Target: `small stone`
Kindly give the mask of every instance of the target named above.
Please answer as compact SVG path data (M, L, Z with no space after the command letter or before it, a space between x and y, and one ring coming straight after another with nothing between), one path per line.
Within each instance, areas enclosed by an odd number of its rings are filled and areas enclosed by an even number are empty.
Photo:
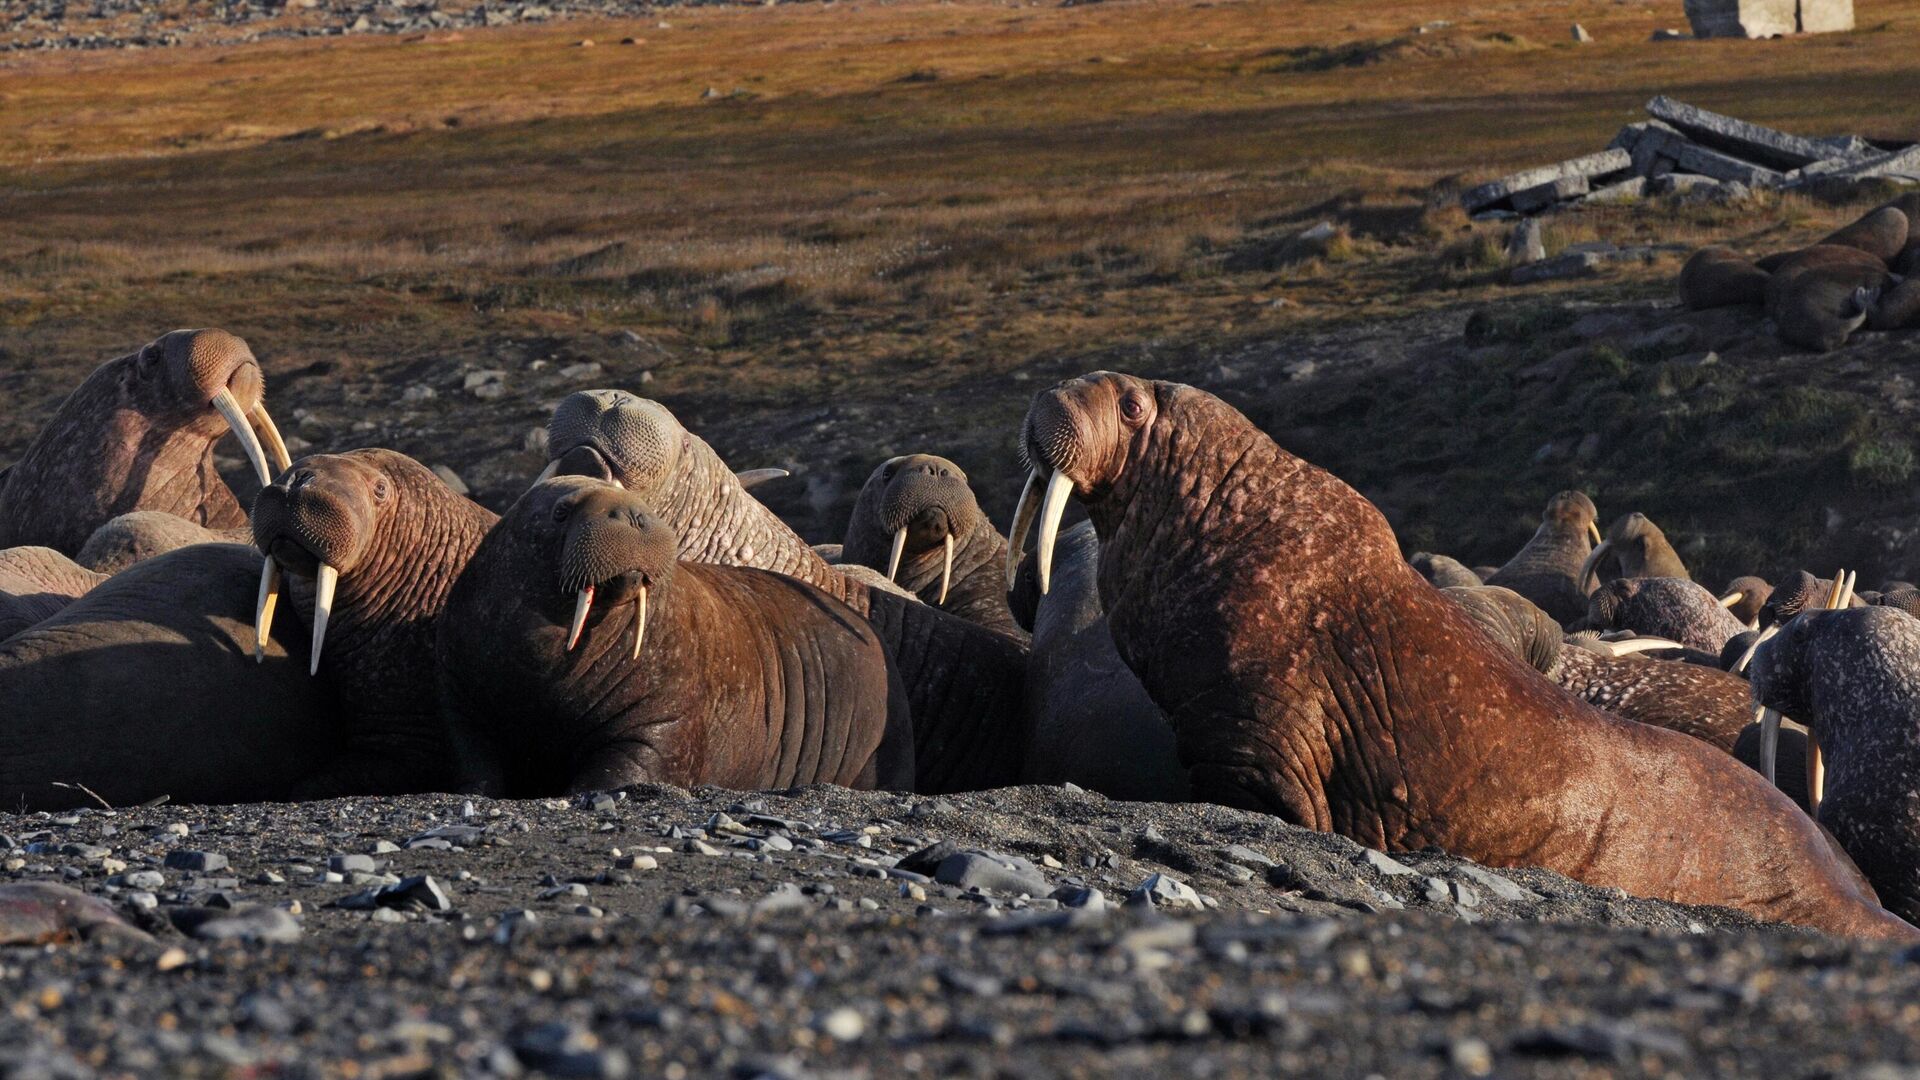
M122 875L117 883L131 889L154 890L162 888L165 884L165 876L159 872L152 870L140 870Z
M816 1020L816 1028L839 1043L849 1043L857 1041L864 1036L866 1029L866 1022L858 1011L850 1007L841 1007L832 1010Z
M1509 237L1506 249L1506 257L1509 265L1525 265L1541 261L1546 257L1545 252L1542 227L1539 221L1534 219L1524 219L1515 225Z
M1448 1048L1448 1056L1453 1067L1465 1075L1478 1077L1490 1075L1494 1064L1491 1048L1483 1041L1470 1036L1452 1040Z
M1198 909L1204 907L1198 894L1188 885L1162 873L1156 873L1149 876L1130 892L1127 902L1128 906L1174 907Z
M1424 896L1431 903L1444 903L1450 901L1450 892L1447 882L1437 877L1427 877L1424 882Z
M454 906L443 889L431 875L417 875L405 878L380 890L374 897L377 904L399 908L415 907L430 911L449 911Z
M190 831L189 827L185 823L175 822L164 825L160 831L163 835L168 835L182 837L189 835Z
M547 900L563 897L584 898L590 894L586 885L578 883L569 883L547 889L538 894L538 899Z
M658 864L657 860L651 855L634 855L621 857L615 860L615 866L620 869L629 870L652 870L657 868Z
M1413 869L1383 853L1375 849L1367 848L1362 854L1361 861L1381 874L1388 876L1407 876L1417 873Z
M563 379L576 380L598 378L603 372L603 366L597 362L588 361L568 365L560 369L558 373Z
M406 404L419 404L434 400L438 397L437 390L430 386L423 384L415 384L406 388L402 395L402 402Z
M979 851L961 851L949 856L940 863L933 876L938 882L966 889L993 890L1017 894L1022 893L1035 896L1048 894L1049 887L1045 877L1026 860Z
M372 873L377 869L377 863L370 855L355 853L329 856L328 869L336 873L346 874L356 872Z
M231 914L207 920L193 927L190 936L205 940L230 940L265 943L287 943L297 941L303 936L301 926L289 913L276 907L261 905L253 905L236 910Z
M406 916L394 909L382 907L373 910L369 915L370 921L386 924L397 924L406 922Z
M1262 853L1244 845L1233 844L1221 849L1220 854L1229 861L1249 866L1268 867L1276 865L1273 859Z
M1090 911L1104 911L1107 906L1105 895L1099 889L1082 885L1063 885L1052 893L1050 898L1067 908L1082 909Z
M1574 42L1579 43L1591 43L1593 39L1590 33L1579 23L1573 23L1571 29L1571 37Z
M150 911L157 908L159 903L157 896L153 893L148 891L133 891L126 894L125 899L130 906L140 910Z
M192 872L205 873L225 869L228 865L228 859L223 855L211 852L177 849L166 854L164 864L167 868Z

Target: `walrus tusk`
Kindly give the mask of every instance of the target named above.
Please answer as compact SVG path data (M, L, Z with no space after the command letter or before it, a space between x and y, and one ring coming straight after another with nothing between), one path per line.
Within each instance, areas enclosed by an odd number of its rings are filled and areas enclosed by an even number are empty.
M904 550L904 546L907 538L907 528L903 526L895 532L892 543L887 571L887 580L893 583L897 578L897 574Z
M279 575L276 562L270 555L264 558L256 606L254 655L257 663L264 661L265 650L270 634L271 624L279 596Z
M1744 671L1751 661L1759 647L1778 633L1782 624L1774 623L1761 632L1742 655L1732 670L1735 674Z
M557 459L550 462L536 478L532 486L536 486L554 477L557 473L559 462Z
M1650 637L1612 641L1603 640L1598 643L1615 658L1646 651L1679 650L1686 647L1681 643L1666 639Z
M632 659L637 661L640 654L646 628L648 613L648 589L643 583L639 590L635 623L635 632L632 653Z
M266 408L263 401L256 404L249 414L258 432L264 435L265 445L275 469L276 476L290 468L292 463L286 443Z
M310 675L316 675L321 658L325 637L339 577L338 569L322 561L317 569L310 665Z
M1836 576L1833 590L1829 598L1829 610L1841 610L1850 606L1858 574L1842 570Z
M1588 525L1588 531L1592 539L1596 546L1603 544L1604 540L1602 533L1598 528L1597 523L1590 521Z
M1781 714L1767 706L1757 705L1755 711L1755 720L1760 726L1760 762L1762 774L1770 784L1776 784L1777 760Z
M1817 730L1809 724L1806 735L1805 772L1808 812L1816 821L1824 793L1824 757Z
M1037 469L1030 472L1018 501L1009 536L1009 544L1006 571L1006 578L1008 590L1014 587L1019 561L1026 539L1039 505L1040 474Z
M1611 549L1611 542L1603 540L1590 554L1582 567L1579 580L1580 586L1584 590L1588 588L1589 579L1591 578L1597 587L1597 579L1596 570L1601 560Z
M951 532L944 537L944 548L941 586L936 605L943 605L946 601L950 587L954 548L954 543Z
M263 486L270 484L273 478L266 455L259 438L249 423L230 389L224 387L211 398L211 406L222 415L230 429L242 445Z
M594 586L588 585L577 593L576 607L570 624L566 647L569 652L574 649L583 631L586 619L591 609L595 590Z
M1040 530L1036 545L1038 559L1038 580L1041 594L1046 595L1049 590L1053 550L1073 481L1062 472L1056 469L1048 481L1040 513Z
M750 490L760 484L773 480L785 478L792 474L784 468L770 467L746 470L736 473L735 478L743 490Z
M1745 595L1743 591L1737 590L1719 598L1718 603L1721 608L1729 609L1738 604L1743 600Z

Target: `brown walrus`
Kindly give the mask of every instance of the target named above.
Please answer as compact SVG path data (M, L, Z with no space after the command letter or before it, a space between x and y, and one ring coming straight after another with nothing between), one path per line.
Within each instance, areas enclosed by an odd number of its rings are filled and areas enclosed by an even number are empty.
M917 791L933 793L1008 786L1019 782L1025 748L1024 674L1027 652L1023 643L855 578L828 563L764 505L751 497L715 452L659 404L615 389L575 392L560 404L549 423L550 471L609 480L635 492L678 537L681 560L773 570L812 584L865 616L874 627L906 689L914 720Z
M68 887L49 883L17 882L0 885L0 946L64 944L79 941L151 944L152 936L128 923L110 903Z
M1597 507L1583 491L1559 491L1549 501L1535 535L1485 584L1511 589L1532 602L1561 624L1568 624L1586 615L1590 590L1581 571L1593 547L1602 541L1597 522Z
M1889 204L1868 212L1859 219L1824 238L1816 246L1830 245L1849 247L1868 254L1883 264L1891 263L1899 257L1908 244L1910 224L1907 214L1897 205Z
M1920 919L1920 620L1891 607L1866 607L1858 610L1806 610L1757 652L1752 664L1753 701L1799 720L1807 727L1806 771L1811 809L1866 875L1888 908L1910 920ZM1763 772L1775 774L1775 762L1767 761L1763 744Z
M981 510L964 471L948 459L926 454L895 456L877 467L865 483L850 515L840 560L880 570L930 605L1009 636L1025 638L1008 608L1000 570L1006 559L1006 541Z
M209 529L168 512L143 510L116 516L94 531L75 557L74 562L99 573L112 575L133 564L182 547L203 543L251 543L251 528Z
M302 779L331 759L340 747L331 697L308 677L304 634L288 642L269 637L257 663L252 615L259 556L240 545L196 545L143 562L101 583L51 617L0 643L0 805L48 810L94 804L82 785L117 807L166 796L179 803L229 803L287 799Z
M1683 266L1678 280L1682 302L1692 311L1749 304L1764 304L1770 274L1749 259L1725 247L1710 246L1697 251Z
M1863 879L1832 852L1816 828L1771 786L1721 753L1685 736L1608 716L1556 688L1505 650L1401 560L1391 529L1375 507L1337 478L1283 451L1232 407L1195 388L1101 372L1039 394L1027 415L1020 443L1034 470L1009 540L1016 546L1037 518L1041 583L1049 581L1050 549L1069 493L1085 503L1101 541L1100 592L1119 653L1170 717L1197 798L1258 810L1392 851L1438 846L1491 866L1540 865L1581 880L1671 901L1718 904L1838 933L1920 940L1920 932L1878 907Z
M1729 581L1717 601L1743 626L1752 628L1762 608L1771 597L1774 588L1764 579L1753 575L1744 575Z
M1808 350L1827 353L1844 345L1853 332L1863 325L1890 277L1884 262L1859 248L1825 243L1804 249L1781 262L1771 275L1766 292L1766 309L1782 340Z
M29 546L0 550L0 642L50 617L103 581L106 576L89 570L51 548Z
M1608 530L1603 541L1589 554L1580 574L1582 584L1590 594L1599 582L1598 572L1610 555L1619 565L1621 578L1655 577L1689 579L1690 574L1662 530L1642 513L1633 512L1615 520Z
M458 576L497 516L454 492L428 468L393 450L364 449L304 458L258 494L252 515L255 546L266 555L265 586L283 569L314 586L288 590L292 607L311 626L310 667L340 702L348 751L301 785L297 794L306 798L445 790L451 768L434 689L434 625ZM256 625L269 628L278 605L264 586L257 597Z
M1687 579L1663 577L1617 578L1594 592L1588 604L1583 628L1599 631L1629 631L1641 635L1668 639L1716 659L1729 639L1747 629L1707 589Z
M240 441L263 484L272 471L267 448L284 461L284 446L262 402L263 376L244 340L222 330L174 330L132 354L101 365L70 394L16 463L0 474L0 548L38 544L74 556L95 530L114 516L142 509L164 511L212 529L245 526L247 515L213 467L213 444L229 429Z
M911 786L912 738L904 697L872 628L852 610L803 582L767 571L678 561L676 536L634 494L602 481L569 476L543 480L523 495L485 539L455 586L439 629L438 662L444 705L482 790L520 796L603 789L643 782L763 789L817 783L866 788Z

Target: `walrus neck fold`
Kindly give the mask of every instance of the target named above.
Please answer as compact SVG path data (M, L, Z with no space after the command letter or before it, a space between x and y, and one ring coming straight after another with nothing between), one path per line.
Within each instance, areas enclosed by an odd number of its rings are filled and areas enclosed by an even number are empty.
M665 485L652 509L680 536L680 557L685 561L760 568L786 574L843 598L848 592L846 580L771 511L744 490L732 472L706 442L690 434L671 481Z

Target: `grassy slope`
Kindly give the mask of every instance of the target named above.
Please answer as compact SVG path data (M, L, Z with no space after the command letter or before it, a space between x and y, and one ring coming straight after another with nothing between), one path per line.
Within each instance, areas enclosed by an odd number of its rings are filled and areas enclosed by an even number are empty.
M819 474L856 482L884 454L926 447L960 457L1005 510L1014 426L1035 380L1104 363L1206 381L1217 356L1250 343L1430 311L1512 303L1485 260L1496 231L1466 225L1444 193L1462 179L1596 149L1658 91L1805 132L1920 136L1920 15L1862 3L1863 33L1795 41L1647 44L1661 16L1613 3L1486 5L1269 0L1200 4L1117 1L1063 9L964 2L673 11L654 21L102 55L34 56L0 62L0 387L17 405L0 418L0 445L20 445L50 401L89 365L172 325L222 324L249 338L274 370L321 375L275 382L280 408L308 410L298 429L319 449L381 441L456 466L496 497L528 463L520 438L567 385L552 373L583 359L672 403L728 453L805 464L816 485L774 499L818 537L831 533L851 494ZM1356 413L1344 385L1248 403L1278 427L1315 426L1314 456L1373 491L1413 464L1429 492L1400 506L1409 536L1489 558L1555 486L1577 481L1637 499L1655 495L1622 438L1576 470L1515 461L1535 432L1502 410L1509 368L1565 342L1549 327L1451 385L1473 416L1444 396L1373 393ZM1813 236L1851 210L1795 201L1732 215L1633 209L1556 220L1549 240L1731 237L1760 249ZM1584 295L1664 296L1671 261L1580 288ZM510 397L483 405L459 392L461 368L510 370ZM1352 235L1321 255L1292 250L1285 238L1326 216ZM1591 401L1527 401L1529 424L1578 428ZM1729 458L1694 455L1663 491L1724 480ZM1623 376L1608 409L1658 396L1658 380ZM400 386L437 386L438 404L401 407ZM1845 457L1882 434L1871 422L1829 452ZM1872 410L1870 386L1835 387L1846 408ZM1565 40L1576 19L1600 39L1588 47ZM1713 532L1715 511L1703 502L1688 527ZM1436 18L1455 25L1424 36L1411 29Z

